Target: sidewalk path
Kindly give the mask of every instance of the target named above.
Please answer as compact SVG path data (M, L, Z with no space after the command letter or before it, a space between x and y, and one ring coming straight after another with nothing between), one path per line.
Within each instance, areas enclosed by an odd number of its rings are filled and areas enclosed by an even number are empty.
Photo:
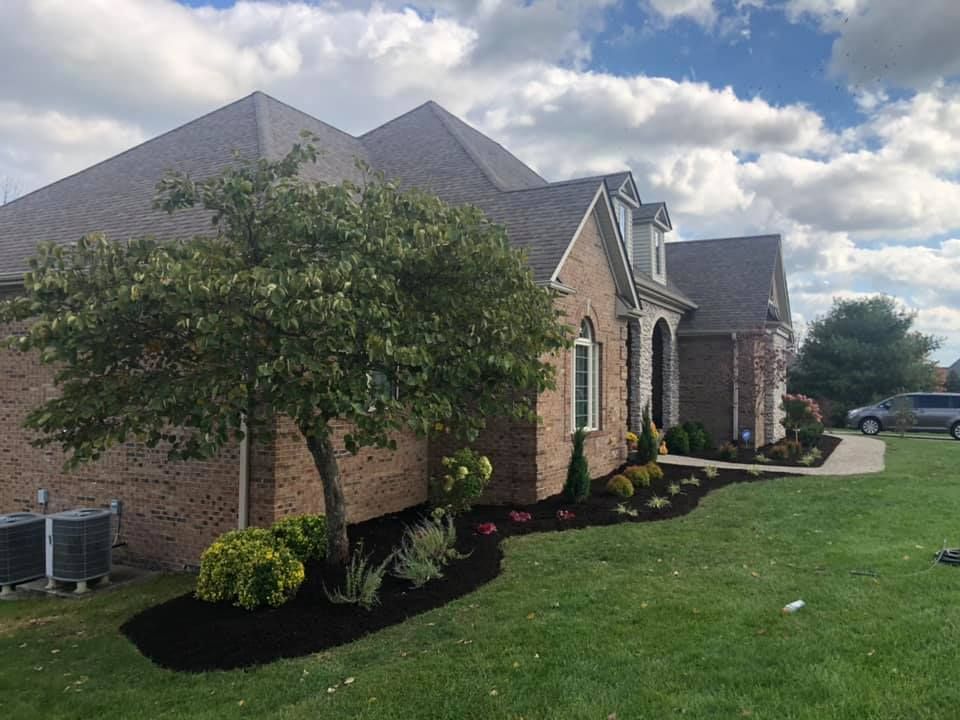
M809 468L766 464L755 464L766 473L775 473L780 472L804 475L859 475L880 472L885 468L884 456L886 445L882 440L864 436L844 434L838 435L827 433L835 437L839 437L843 440L835 449L822 466ZM703 467L709 465L726 469L741 469L752 466L746 463L736 463L708 460L699 458L668 454L659 458L660 463Z

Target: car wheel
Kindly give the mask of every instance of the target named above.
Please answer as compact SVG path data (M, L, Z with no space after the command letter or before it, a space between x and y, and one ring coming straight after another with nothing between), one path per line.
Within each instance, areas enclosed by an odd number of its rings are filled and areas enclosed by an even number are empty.
M875 435L879 433L881 429L881 424L877 418L869 417L862 420L859 424L859 428L862 433L866 435Z
M955 422L952 426L950 431L953 438L960 441L960 422Z

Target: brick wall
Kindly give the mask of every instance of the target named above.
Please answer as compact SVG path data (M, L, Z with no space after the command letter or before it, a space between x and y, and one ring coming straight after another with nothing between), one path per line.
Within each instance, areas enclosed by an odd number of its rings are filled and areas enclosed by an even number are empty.
M50 367L42 366L36 356L0 349L0 512L43 511L36 501L37 489L49 490L48 513L78 507L107 507L113 498L123 501L122 539L128 544L117 550L116 557L144 565L175 569L196 565L201 551L218 535L237 526L239 456L237 447L226 448L218 457L202 462L167 463L163 447L153 449L134 443L112 449L102 459L68 473L63 470L64 454L55 445L40 450L29 445L34 435L22 427L28 411L55 394ZM6 336L13 328L0 326L0 335Z
M588 317L592 322L597 342L601 343L601 372L600 429L589 434L586 449L591 474L595 477L608 473L626 460L625 432L628 428L627 408L628 396L627 320L616 315L616 287L601 240L599 227L595 217L591 217L585 224L559 274L561 282L577 291L558 300L558 306L565 316L567 324L579 329L581 319ZM572 351L566 351L561 358L552 360L557 368L557 389L542 394L538 400L538 412L544 420L537 428L537 463L536 494L539 499L559 492L564 482L571 449L571 435L574 430L571 414L572 380Z
M732 392L733 362L733 344L729 335L711 336L688 336L680 335L678 339L680 387L679 400L681 422L694 421L703 422L715 443L720 444L733 438L732 420L733 403Z

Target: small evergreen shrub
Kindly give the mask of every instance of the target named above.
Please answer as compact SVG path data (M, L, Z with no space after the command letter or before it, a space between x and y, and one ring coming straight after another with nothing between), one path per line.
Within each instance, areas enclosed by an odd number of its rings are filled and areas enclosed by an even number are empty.
M581 502L589 496L591 483L588 464L584 449L587 432L584 428L580 428L574 433L572 453L568 468L567 476L563 491L568 502Z
M736 461L738 456L738 451L737 446L730 442L726 442L718 449L718 458L725 461Z
M326 518L322 515L303 515L286 517L279 520L270 528L271 534L281 543L291 550L302 563L312 560L322 560L326 555L327 546L326 527Z
M657 462L651 462L644 466L644 467L652 483L663 479L664 475L663 470Z
M634 496L634 486L631 480L623 474L619 474L611 477L606 486L607 492L618 497L626 499Z
M343 587L331 592L324 586L324 592L330 602L337 604L353 604L368 610L379 604L379 591L388 566L395 556L392 552L380 565L373 565L370 561L370 557L363 554L363 546L360 542L356 547L347 566Z
M266 529L251 528L231 531L222 535L203 552L196 587L196 595L199 599L210 602L228 601L247 610L252 610L264 605L275 607L282 605L294 595L304 579L304 567L292 551L283 545Z
M636 454L638 464L642 465L655 460L659 452L660 438L650 416L649 403L644 408L642 415L642 426L638 438Z
M624 472L624 474L630 481L636 489L649 487L651 483L651 479L646 466L629 466Z
M492 475L493 469L488 458L468 448L462 448L452 455L443 458L441 462L444 469L444 474L431 480L429 489L430 503L436 508L453 515L458 515L469 510L472 505L482 494Z
M711 440L702 423L693 421L689 421L683 424L683 429L687 434L689 442L689 451L692 453L699 453L711 449Z
M682 426L674 426L668 430L665 437L665 441L669 449L671 454L689 455L690 451L690 441L687 433Z

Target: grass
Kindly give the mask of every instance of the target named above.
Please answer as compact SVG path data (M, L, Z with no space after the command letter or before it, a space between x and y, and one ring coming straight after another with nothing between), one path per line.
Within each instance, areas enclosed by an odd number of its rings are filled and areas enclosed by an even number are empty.
M0 604L0 693L5 718L376 718L381 720L428 718L620 718L889 719L956 718L959 696L954 675L960 632L960 568L930 565L945 538L960 546L958 461L960 443L888 439L887 472L855 478L805 477L733 486L710 495L694 513L676 520L516 538L507 543L504 575L471 596L345 647L308 658L278 662L256 670L185 675L159 670L141 657L116 629L132 612L189 589L190 578L171 576L81 600L41 600ZM793 616L780 616L780 607L801 597L808 606ZM851 570L875 572L878 577L849 574Z

